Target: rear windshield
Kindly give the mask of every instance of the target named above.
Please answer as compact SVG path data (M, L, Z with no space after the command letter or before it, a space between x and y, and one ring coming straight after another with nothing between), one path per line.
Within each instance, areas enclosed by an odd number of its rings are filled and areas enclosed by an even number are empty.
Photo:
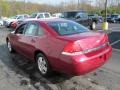
M88 32L89 30L85 27L75 22L69 21L57 21L55 22L49 22L48 25L60 35L70 35L79 33Z

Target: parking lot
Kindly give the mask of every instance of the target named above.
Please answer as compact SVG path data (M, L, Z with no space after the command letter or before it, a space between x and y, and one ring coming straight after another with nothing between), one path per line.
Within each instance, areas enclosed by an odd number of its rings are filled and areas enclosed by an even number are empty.
M109 27L110 33L108 34L110 39L110 43L112 44L113 50L113 55L110 61L102 67L95 71L86 75L82 76L74 76L74 77L62 74L55 73L52 77L47 78L43 78L38 72L35 66L35 64L30 62L22 56L16 53L17 54L9 54L9 53L6 46L5 39L6 35L11 31L5 28L4 27L0 28L0 90L120 90L120 71L119 67L120 59L120 31L119 33L120 28L119 24L110 24ZM102 24L98 24L97 28L100 29L101 25Z

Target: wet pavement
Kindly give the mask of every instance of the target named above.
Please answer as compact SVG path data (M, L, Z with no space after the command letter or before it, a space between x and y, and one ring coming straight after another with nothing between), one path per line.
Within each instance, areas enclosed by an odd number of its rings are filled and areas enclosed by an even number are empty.
M74 77L62 74L56 73L50 77L46 78L45 78L41 76L36 68L36 67L35 63L30 62L24 57L16 53L17 54L10 54L7 49L5 41L6 34L10 32L6 29L1 27L0 32L0 90L120 90L120 72L119 68L120 58L120 52L115 50L113 50L113 56L109 62L102 67L95 71L86 75L82 76L74 76ZM109 34L111 44L112 43L119 39L119 34L114 32L113 32ZM117 49L119 49L119 42L114 44L116 46L117 44Z

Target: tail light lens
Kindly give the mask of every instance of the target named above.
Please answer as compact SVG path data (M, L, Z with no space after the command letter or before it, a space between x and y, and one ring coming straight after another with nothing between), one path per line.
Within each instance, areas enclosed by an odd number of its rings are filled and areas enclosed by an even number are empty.
M97 47L84 50L82 50L78 42L74 42L76 43L70 43L65 46L67 47L65 47L63 52L62 53L62 54L67 55L73 56L76 55L84 54L88 53L93 52L106 47L109 46L109 42L107 42Z
M80 48L79 42L70 42L72 43L68 43L65 47L63 52L62 53L62 54L69 55L77 55L79 52L79 54L83 52L80 51L82 51L81 46Z

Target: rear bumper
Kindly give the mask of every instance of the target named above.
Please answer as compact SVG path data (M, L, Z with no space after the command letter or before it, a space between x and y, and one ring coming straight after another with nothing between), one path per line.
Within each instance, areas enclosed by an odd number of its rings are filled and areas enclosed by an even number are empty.
M109 47L105 49L101 52L99 54L93 53L95 54L90 57L86 56L87 55L77 56L72 56L70 61L69 59L66 64L66 62L65 63L65 68L63 67L64 68L63 71L64 73L74 75L83 75L92 71L103 65L103 64L109 60L112 55L112 49L110 45ZM64 62L65 60L66 59L68 58L64 58Z
M107 61L109 60L112 55L112 48L110 47L106 49L106 50L99 54L89 58L83 59L82 61L75 63L74 64L74 70L73 68L74 72L73 70L74 73L72 74L77 75L82 75L90 72L96 69L101 66Z

